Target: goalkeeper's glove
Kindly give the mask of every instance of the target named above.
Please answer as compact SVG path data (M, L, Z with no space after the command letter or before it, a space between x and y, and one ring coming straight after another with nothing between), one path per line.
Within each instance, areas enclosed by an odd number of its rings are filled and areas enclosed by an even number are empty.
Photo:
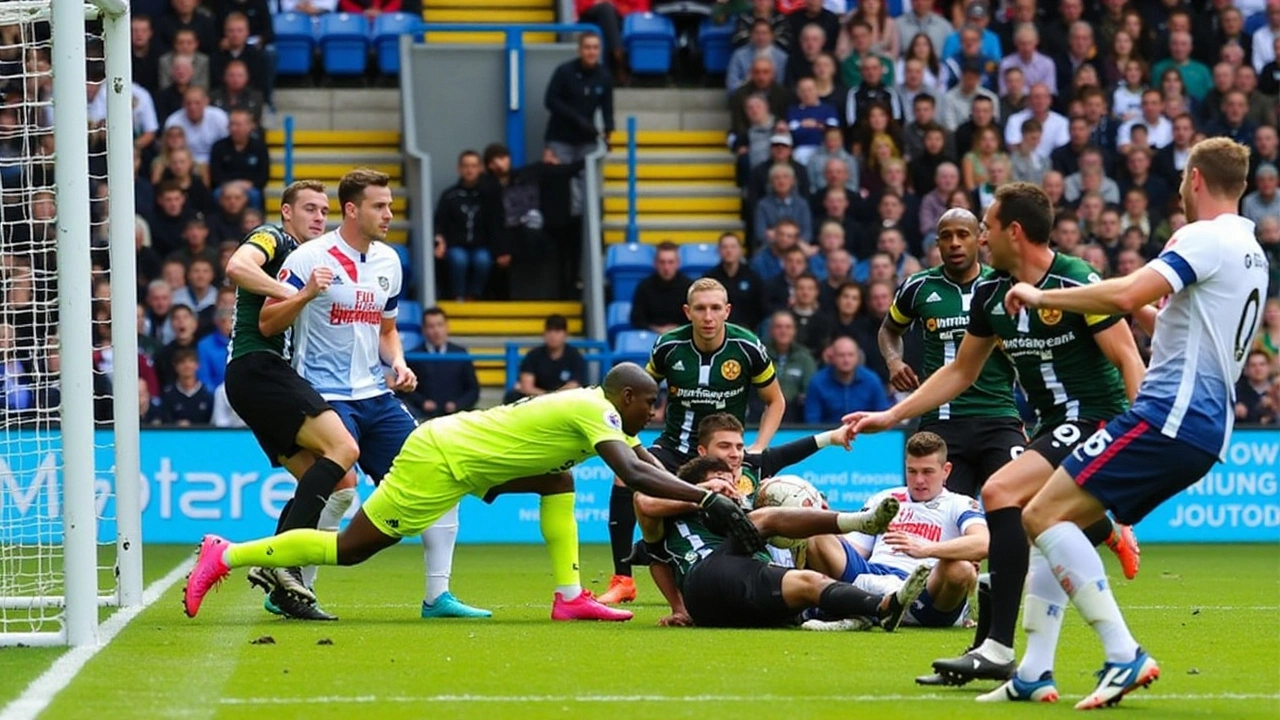
M755 526L748 518L744 510L728 497L709 491L698 505L706 517L711 531L734 538L749 552L753 553L766 551L766 544Z

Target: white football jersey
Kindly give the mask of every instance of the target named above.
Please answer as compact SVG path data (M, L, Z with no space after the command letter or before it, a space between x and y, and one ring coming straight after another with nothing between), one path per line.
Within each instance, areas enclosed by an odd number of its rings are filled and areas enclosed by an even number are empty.
M912 501L906 488L900 487L880 492L868 499L863 509L875 508L885 497L894 497L900 504L899 512L889 526L887 532L897 531L916 536L932 542L946 541L961 537L969 526L975 523L986 524L984 513L975 499L943 489L940 495L926 502ZM892 567L908 574L921 565L934 566L938 561L933 558L918 559L899 552L885 543L881 536L873 536L860 533L850 533L845 536L856 549L867 557L869 563Z
M1234 423L1235 387L1260 322L1268 283L1268 261L1255 237L1254 223L1236 214L1224 214L1212 220L1188 224L1175 233L1159 256L1147 265L1168 280L1174 292L1157 316L1150 365L1131 410L1166 436L1181 440L1223 459Z
M280 280L302 289L316 267L330 267L335 277L329 289L307 304L294 325L292 362L299 375L309 382L325 400L361 400L388 393L379 350L380 329L383 318L395 318L402 281L401 265L397 254L384 243L374 241L364 255L355 250L334 230L303 244L288 256L280 272Z

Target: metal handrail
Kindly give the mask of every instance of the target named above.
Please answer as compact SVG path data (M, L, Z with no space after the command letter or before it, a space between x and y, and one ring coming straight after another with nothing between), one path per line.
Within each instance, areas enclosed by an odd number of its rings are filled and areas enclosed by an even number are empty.
M637 203L638 190L637 185L638 144L637 139L637 121L634 115L627 117L626 125L628 134L627 145L627 189L628 211L626 237L628 243L638 242Z
M293 182L294 176L294 139L295 119L293 115L286 115L283 120L284 145L283 148L283 183L286 188Z
M581 272L583 277L583 301L587 334L594 341L602 341L606 336L606 325L604 293L604 262L602 244L603 240L601 217L601 162L608 152L607 144L600 139L596 149L585 158L584 171L584 189L582 233L584 261Z

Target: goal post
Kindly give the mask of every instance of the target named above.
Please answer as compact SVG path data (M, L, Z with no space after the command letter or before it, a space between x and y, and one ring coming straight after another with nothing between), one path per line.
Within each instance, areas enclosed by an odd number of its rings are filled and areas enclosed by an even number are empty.
M142 604L141 482L138 447L138 371L133 170L133 100L128 3L123 0L7 0L0 7L0 59L0 90L19 91L0 105L0 192L7 210L16 199L23 211L0 217L0 271L6 287L21 285L32 311L29 316L5 311L0 343L6 395L0 406L0 441L5 451L0 472L0 645L87 645L97 643L100 606ZM105 98L105 115L91 131L86 86ZM44 291L44 303L29 298Z

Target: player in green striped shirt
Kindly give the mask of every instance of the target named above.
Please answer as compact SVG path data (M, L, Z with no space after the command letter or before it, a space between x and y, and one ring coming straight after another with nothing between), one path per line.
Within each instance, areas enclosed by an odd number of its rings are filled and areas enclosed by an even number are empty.
M915 371L903 361L902 337L914 322L920 324L923 334L924 353L920 376L926 380L955 358L969 322L970 308L979 282L990 279L996 271L977 262L979 220L968 210L957 208L946 211L937 224L937 242L944 264L914 274L901 284L878 334L879 347L889 369L891 383L896 390L908 392L920 386ZM1008 354L995 351L985 362L975 382L954 399L924 413L918 430L935 432L945 440L952 469L946 485L949 490L976 498L986 480L1019 453L1027 441L1013 392L1016 375Z
M1013 638L1024 582L1030 586L1024 627L1028 630L1028 653L1052 653L1057 639L1042 629L1053 625L1044 618L1062 610L1039 599L1037 583L1056 582L1047 566L1028 577L1028 566L1043 567L1028 557L1028 540L1022 525L1021 508L1047 481L1056 466L1098 427L1127 406L1127 399L1135 396L1145 370L1129 328L1116 316L1084 315L1053 310L1026 311L1012 317L1004 310L1003 297L1018 281L1054 288L1084 285L1101 280L1081 259L1059 254L1048 246L1054 208L1042 189L1026 182L1001 185L985 215L983 233L997 274L977 283L971 303L969 323L954 360L938 370L901 404L881 413L854 413L844 418L859 432L880 432L953 400L978 380L990 355L999 347L1009 354L1040 421L1025 452L995 473L981 491L990 533L991 625L985 642L959 658L936 661L933 666L943 678L961 684L973 679L1006 680L1015 669ZM1087 531L1097 544L1115 536L1109 519ZM1136 548L1116 545L1136 558Z

